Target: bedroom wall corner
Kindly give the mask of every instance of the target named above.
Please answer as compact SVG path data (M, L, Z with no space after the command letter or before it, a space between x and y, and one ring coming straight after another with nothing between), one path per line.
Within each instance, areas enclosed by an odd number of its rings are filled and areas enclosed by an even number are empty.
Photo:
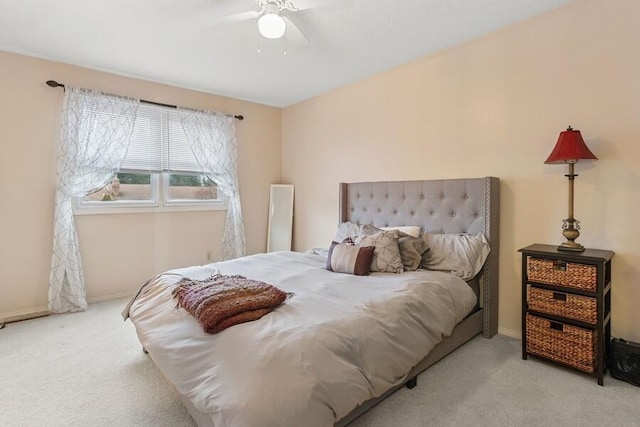
M569 125L581 130L586 142L600 160L591 164L577 163L575 214L582 224L581 244L617 252L613 262L612 315L613 335L640 342L636 312L640 302L640 256L633 228L640 216L640 143L640 61L635 40L640 40L640 2L629 0L616 1L582 0L398 68L340 88L283 110L283 179L296 185L295 250L304 250L315 246L327 247L335 231L338 215L338 182L458 178L497 176L501 181L500 302L500 332L511 336L520 330L521 257L517 250L532 243L561 244L561 220L567 216L567 172L563 166L543 164L561 132Z

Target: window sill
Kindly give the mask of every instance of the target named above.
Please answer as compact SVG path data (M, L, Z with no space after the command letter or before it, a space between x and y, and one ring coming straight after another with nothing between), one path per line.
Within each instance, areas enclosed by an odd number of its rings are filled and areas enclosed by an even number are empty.
M216 211L222 211L227 210L227 203L216 203L214 204L182 204L177 204L169 206L165 206L161 207L157 206L118 206L106 208L96 207L84 207L82 208L74 207L73 212L74 216L93 215L128 214L162 213L181 212Z

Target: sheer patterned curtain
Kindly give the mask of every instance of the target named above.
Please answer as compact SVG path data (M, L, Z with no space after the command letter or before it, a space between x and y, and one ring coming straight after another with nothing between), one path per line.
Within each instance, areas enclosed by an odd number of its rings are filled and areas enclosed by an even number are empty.
M82 197L97 191L109 182L113 174L118 171L128 149L135 122L139 101L66 85L63 109L57 168L57 180L54 222L53 251L49 285L49 310L53 313L85 310L87 306L82 267L77 236L72 209L72 201L74 197Z
M228 198L228 206L227 215L221 250L221 259L225 260L244 256L246 252L245 234L238 185L237 168L237 154L235 128L235 119L231 116L218 114L213 112L179 109L180 119L191 148L198 163L207 177L217 184L219 190L223 192Z

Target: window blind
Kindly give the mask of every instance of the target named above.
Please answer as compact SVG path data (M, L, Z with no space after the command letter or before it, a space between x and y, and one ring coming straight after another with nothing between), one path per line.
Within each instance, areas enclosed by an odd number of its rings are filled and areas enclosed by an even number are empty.
M136 172L154 172L195 173L200 174L202 171L191 149L176 110L164 107L142 104L139 108L130 145L122 165L121 170Z
M168 110L165 122L166 136L167 142L163 146L163 154L162 158L163 164L163 171L178 172L183 172L202 173L202 170L190 147L190 144L185 133L177 110Z

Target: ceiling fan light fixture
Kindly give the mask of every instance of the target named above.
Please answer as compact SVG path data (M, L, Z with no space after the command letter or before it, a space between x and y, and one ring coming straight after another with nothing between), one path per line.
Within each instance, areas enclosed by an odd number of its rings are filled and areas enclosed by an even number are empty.
M276 13L269 12L262 15L258 20L258 29L261 35L266 38L272 39L276 39L280 38L284 35L286 27L286 23L282 17Z

